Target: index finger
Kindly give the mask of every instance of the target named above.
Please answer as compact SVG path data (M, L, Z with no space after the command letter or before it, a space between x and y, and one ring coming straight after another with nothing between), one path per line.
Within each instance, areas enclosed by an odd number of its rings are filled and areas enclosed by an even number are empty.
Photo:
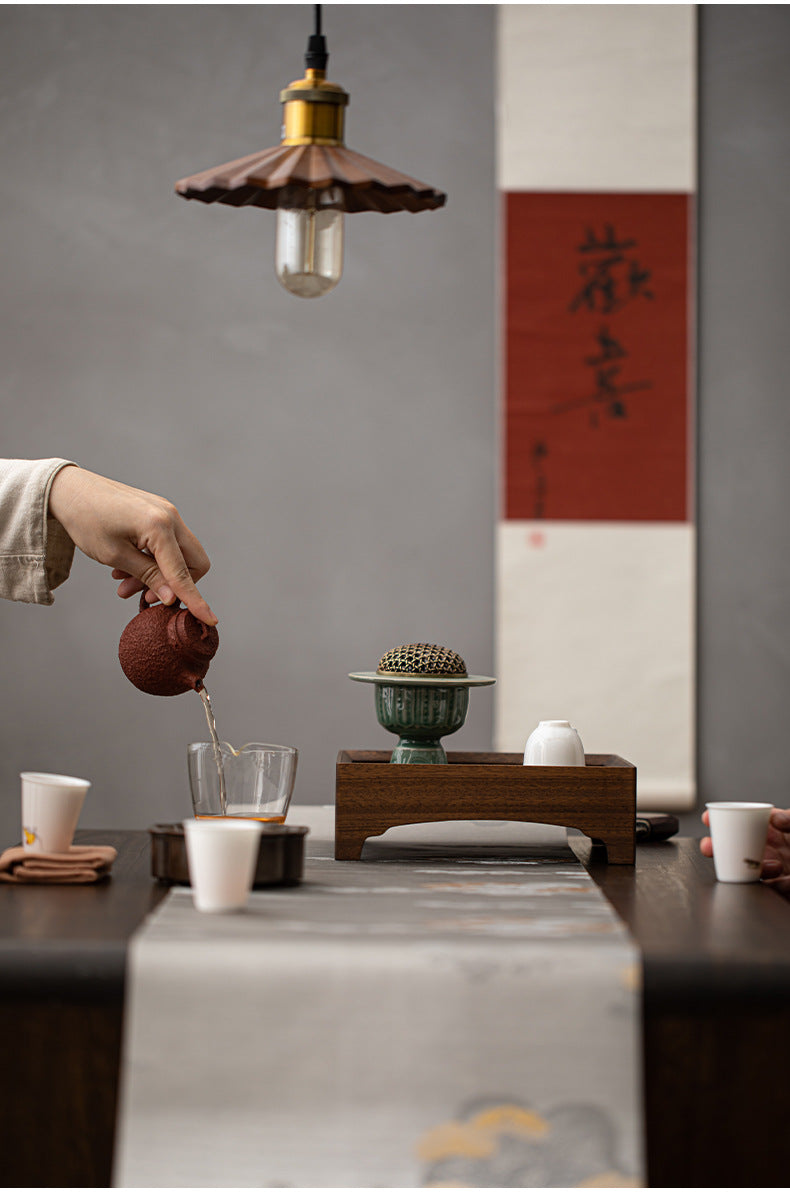
M170 588L175 598L180 599L190 612L201 621L210 626L216 625L218 620L208 604L199 591L188 571L184 574L172 574L162 568L162 573L166 586ZM166 599L167 594L160 589L158 595L167 604L171 604Z
M194 616L208 625L216 625L218 619L200 593L193 579L188 565L174 534L170 531L150 543L156 565L161 575L164 586L157 584L148 577L142 577L148 586L154 589L165 604L170 604L168 590L172 593L173 597L181 600ZM201 574L208 570L208 560L203 551L203 557L206 566L202 570Z

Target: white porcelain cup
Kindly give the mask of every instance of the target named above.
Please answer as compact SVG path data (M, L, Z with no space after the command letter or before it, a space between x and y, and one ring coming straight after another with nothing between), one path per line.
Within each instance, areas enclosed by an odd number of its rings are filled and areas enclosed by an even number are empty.
M584 749L578 732L565 720L543 720L529 737L526 744L523 761L525 765L566 766L585 766Z
M756 882L760 879L770 817L774 806L768 803L744 802L713 802L705 805L708 811L716 877L719 882L740 883Z
M22 841L25 849L31 852L66 853L70 848L90 781L70 776L33 772L20 773L21 783Z
M183 821L190 879L195 907L204 912L222 912L238 910L246 906L255 872L262 828L261 822L237 818L231 819L210 818Z

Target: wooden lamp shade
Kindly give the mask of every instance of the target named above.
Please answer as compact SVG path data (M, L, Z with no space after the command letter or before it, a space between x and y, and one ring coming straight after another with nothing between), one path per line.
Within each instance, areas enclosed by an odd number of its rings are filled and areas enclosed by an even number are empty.
M294 81L279 94L283 109L282 143L177 181L175 189L184 198L238 207L251 206L277 210L275 269L278 280L289 292L304 298L322 297L336 286L342 274L344 214L363 211L390 212L403 211L418 212L442 207L446 201L445 193L345 147L344 114L349 98L343 87L326 79L327 49L321 29L320 5L316 5L316 32L308 39L304 77Z
M283 109L283 134L281 144L177 181L175 189L184 198L236 206L299 209L329 208L342 212L375 211L386 213L404 210L414 212L439 208L445 204L446 195L430 186L347 148L344 143L344 113L350 97L341 86L326 79L328 53L321 29L321 5L316 5L316 32L308 39L304 77L291 83L279 94Z
M309 144L290 145L285 143L182 179L176 183L176 192L185 198L240 207L249 205L272 209L282 206L294 208L315 204L317 192L335 190L329 206L348 213L371 211L386 213L401 211L416 212L440 208L446 203L446 195L430 186L360 154L343 145Z

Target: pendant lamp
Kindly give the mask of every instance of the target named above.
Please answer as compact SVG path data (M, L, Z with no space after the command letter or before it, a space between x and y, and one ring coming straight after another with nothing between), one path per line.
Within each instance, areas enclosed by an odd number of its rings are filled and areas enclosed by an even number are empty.
M239 207L249 205L277 210L275 261L277 278L290 293L307 298L323 296L335 288L342 274L344 213L366 212L429 211L445 205L446 194L347 148L344 144L344 116L349 97L343 88L326 80L327 48L321 29L321 5L315 5L315 32L308 38L304 78L293 82L279 94L283 109L283 134L281 144L177 181L175 189L184 198Z

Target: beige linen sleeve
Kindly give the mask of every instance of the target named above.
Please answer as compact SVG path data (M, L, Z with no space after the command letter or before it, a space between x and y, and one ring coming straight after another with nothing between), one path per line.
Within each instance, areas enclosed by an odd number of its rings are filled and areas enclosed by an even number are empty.
M53 604L52 590L65 581L70 573L75 545L59 522L49 515L48 504L52 481L61 468L74 462L59 458L39 460L0 459L0 598L49 605Z

